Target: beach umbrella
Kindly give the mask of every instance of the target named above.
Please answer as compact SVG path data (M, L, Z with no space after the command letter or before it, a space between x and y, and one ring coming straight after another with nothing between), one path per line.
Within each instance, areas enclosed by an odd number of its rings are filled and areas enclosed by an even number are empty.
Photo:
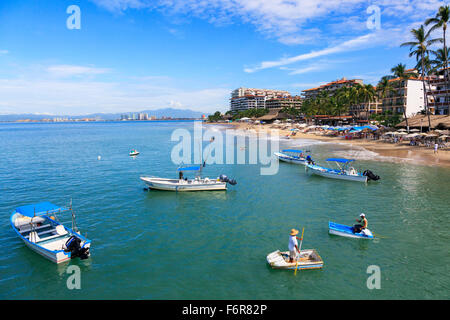
M420 130L418 129L414 129L410 130L410 132L420 132Z
M392 135L395 133L393 132L389 132L385 133L385 135Z
M439 139L443 139L442 140L450 138L450 136L446 135L443 135L439 137Z
M407 133L402 131L400 132L395 132L396 135L407 135Z
M432 134L427 134L426 137L438 137L438 134L430 133Z
M398 132L405 132L408 130L401 128L403 129L399 129Z

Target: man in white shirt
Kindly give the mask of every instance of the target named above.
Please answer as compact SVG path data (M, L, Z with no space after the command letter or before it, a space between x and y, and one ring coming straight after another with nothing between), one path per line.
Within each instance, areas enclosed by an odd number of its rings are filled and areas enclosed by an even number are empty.
M295 236L299 233L299 231L295 229L292 229L290 234L289 241L289 262L291 263L297 260L297 253L300 253L298 246L297 238L298 240L299 238Z

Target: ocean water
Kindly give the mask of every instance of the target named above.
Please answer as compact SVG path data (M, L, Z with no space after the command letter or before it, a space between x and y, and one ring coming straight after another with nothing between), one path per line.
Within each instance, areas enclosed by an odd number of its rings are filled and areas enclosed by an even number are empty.
M276 175L260 175L260 166L248 164L224 164L206 165L204 175L214 178L223 173L237 180L238 184L223 192L176 193L144 190L144 184L138 179L142 175L177 177L176 166L171 160L171 151L178 142L171 141L172 132L179 127L193 131L193 122L107 122L103 123L56 123L0 124L0 299L448 299L450 290L449 264L450 170L445 168L381 161L376 154L347 146L303 140L285 140L280 147L301 147L310 150L317 163L330 156L352 156L360 159L359 168L369 169L382 177L379 182L365 184L334 180L308 175L302 166L280 163ZM14 234L8 218L15 207L42 201L63 205L72 200L80 230L92 240L91 258L84 260L74 260L62 265L53 264L27 248ZM266 255L278 249L287 250L289 229L305 227L303 249L315 248L324 260L324 269L297 272L271 269L266 262ZM370 229L381 238L372 242L328 235L328 221L352 225L360 212L366 212ZM69 290L67 267L75 264L81 268L81 289ZM381 289L367 289L368 267L375 265L381 269ZM133 147L142 153L134 159L127 155Z

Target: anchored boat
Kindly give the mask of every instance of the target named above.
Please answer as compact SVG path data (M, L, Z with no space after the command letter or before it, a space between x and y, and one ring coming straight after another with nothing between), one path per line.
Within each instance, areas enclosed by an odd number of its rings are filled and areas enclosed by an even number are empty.
M27 246L44 257L56 263L61 263L77 257L84 259L89 258L91 241L86 238L79 233L75 221L75 216L71 207L69 208L60 207L49 202L44 202L18 207L12 214L10 220L12 228ZM68 211L72 212L72 229L61 224L58 220L58 215Z
M353 159L330 158L325 161L336 162L338 168L336 169L324 167L314 164L306 164L307 169L311 171L311 173L321 176L329 178L345 180L352 181L367 182L369 180L378 180L381 178L374 174L369 170L364 171L364 173L360 173L354 168L350 166L350 163L356 161Z
M296 270L305 269L317 269L323 267L323 261L322 259L315 249L304 249L306 250L301 250L298 256L298 260L294 262L289 262L289 251L283 252L279 250L273 252L268 255L266 259L270 266L274 269L285 269Z
M132 156L136 156L140 154L141 153L136 150L137 149L132 149L134 150L130 151L129 155Z
M346 237L354 238L369 239L373 239L374 237L371 231L367 228L358 233L354 232L352 227L332 222L329 222L329 233L335 235Z
M300 164L304 165L307 164L307 160L305 156L304 155L302 150L289 149L285 149L281 151L283 152L274 152L275 156L281 161L287 162L290 163Z
M179 175L179 179L172 179L152 177L141 177L140 179L145 182L150 189L170 191L204 191L227 190L227 184L235 185L237 183L234 179L230 179L226 176L222 175L216 179L202 178L201 175L201 166L197 166L191 167L178 168ZM193 179L188 179L183 177L183 171L197 171L196 177Z

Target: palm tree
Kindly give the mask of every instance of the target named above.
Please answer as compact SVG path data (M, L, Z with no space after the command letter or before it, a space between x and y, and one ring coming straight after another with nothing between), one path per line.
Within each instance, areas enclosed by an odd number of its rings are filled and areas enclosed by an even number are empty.
M443 32L443 56L445 60L444 66L445 70L444 71L444 75L446 86L446 96L445 100L448 104L448 88L449 90L447 70L448 66L448 54L446 44L446 33L447 25L450 19L450 8L447 4L446 6L441 6L436 14L435 18L430 18L425 21L425 25L433 24L432 25L430 32L440 28L442 28ZM449 114L450 116L450 111Z
M424 95L424 104L426 112L428 116L429 127L431 130L431 122L426 95L425 81L424 74L424 59L430 52L429 47L433 44L440 41L441 43L442 39L429 39L430 35L430 31L426 32L422 24L418 29L412 29L411 32L413 36L413 41L402 43L400 47L407 46L411 47L409 57L416 56L417 61L421 60L421 71L423 87Z
M447 50L441 49L437 49L436 51L432 51L433 56L434 54L434 59L432 60L430 60L430 62L434 67L436 70L443 69L445 68L446 62L446 58L448 61L449 56L449 52ZM447 52L447 57L445 57L445 52Z
M377 93L380 99L386 98L389 97L389 94L395 92L395 90L392 85L390 81L392 78L392 76L383 76L377 85ZM385 112L386 116L389 113Z

